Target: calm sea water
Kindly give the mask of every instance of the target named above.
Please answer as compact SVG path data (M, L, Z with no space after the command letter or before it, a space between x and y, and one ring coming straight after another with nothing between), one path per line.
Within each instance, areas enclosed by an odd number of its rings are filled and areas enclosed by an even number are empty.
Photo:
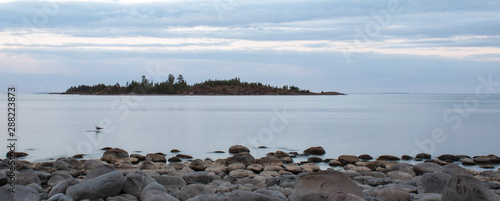
M335 158L342 154L369 154L375 157L382 154L400 155L427 152L435 156L447 153L473 155L500 154L500 95L493 95L477 102L473 95L465 94L353 94L345 96L101 96L18 94L17 99L18 151L30 153L26 160L37 161L77 154L87 154L84 158L99 158L102 154L101 147L120 147L131 153L146 153L163 152L169 157L175 155L170 153L170 149L177 149L196 158L226 158L229 154L210 153L217 150L227 151L231 145L242 144L249 147L254 156L259 157L269 152L279 150L300 152L311 146L323 146L327 153L323 158ZM96 124L104 128L102 132L95 132ZM7 131L6 124L1 124L0 129ZM7 152L6 146L1 146L2 154ZM1 108L6 114L6 104L1 104ZM2 141L7 145L6 135L2 135ZM0 101L6 103L6 95ZM265 145L268 149L257 149Z

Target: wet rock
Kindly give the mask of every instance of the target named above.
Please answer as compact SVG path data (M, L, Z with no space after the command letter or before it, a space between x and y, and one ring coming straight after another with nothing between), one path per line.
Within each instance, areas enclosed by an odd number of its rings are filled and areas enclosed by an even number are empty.
M27 170L21 170L20 172L16 172L15 175L15 179L16 177L15 183L18 185L27 185L33 183L37 183L35 184L41 185L41 180L33 170L25 169Z
M125 182L125 178L120 172L115 171L108 173L87 181L68 187L65 194L76 200L89 199L106 199L104 198L115 196L119 194Z
M294 174L296 174L300 173L300 168L298 164L292 163L293 164L289 164L285 166L285 170L290 172Z
M263 157L257 160L257 164L258 163L264 166L274 165L283 166L283 164L280 159L274 156L266 156L264 157Z
M236 178L240 178L249 177L250 175L254 175L254 173L252 171L248 170L236 169L238 170L234 170L229 173L229 175L234 177Z
M160 163L166 163L166 158L164 154L154 153L150 153L146 155L146 161L149 161L157 163L157 162Z
M228 151L230 153L235 154L245 152L249 153L251 151L248 148L242 145L234 145L230 147Z
M424 194L425 193L437 193L441 194L446 184L451 178L452 176L448 174L442 173L427 173L422 176L422 180L421 180Z
M426 162L422 163L414 164L413 169L417 176L418 175L422 175L426 173L431 173L441 168L441 166L435 163L430 162Z
M473 160L469 158L465 158L461 159L462 166L463 165L477 165L477 163Z
M308 159L308 163L309 162L319 163L323 161L321 158L317 157L309 157Z
M477 163L478 164L487 164L491 163L490 159L488 158L490 157L484 156L474 156L473 159L473 161Z
M334 167L339 166L343 166L343 164L339 161L334 159L332 160L331 160L328 162L329 166L333 166Z
M263 171L264 167L263 165L259 164L252 164L250 165L245 169L253 171L255 173L259 173ZM234 165L233 163L232 165Z
M155 164L153 162L149 161L144 161L140 163L138 167L139 167L140 170L155 170L156 168Z
M400 171L392 171L388 173L387 172L387 177L388 177L399 180L404 181L408 181L412 179L413 177L412 175L406 172Z
M133 158L137 158L139 162L140 161L145 161L146 159L146 157L140 154L131 154L130 157Z
M301 175L298 177L294 191L290 198L291 201L323 199L325 199L333 193L338 192L344 192L353 194L362 197L364 196L360 188L351 180L343 174L337 171L329 170Z
M431 155L427 153L420 153L418 154L417 154L415 158L422 159L431 159Z
M57 171L52 173L50 178L47 183L48 186L53 186L60 182L70 178L73 178L70 174L64 171Z
M174 153L179 153L181 151L177 149L173 149L169 152Z
M182 162L182 160L180 158L176 157L172 157L168 159L168 162Z
M300 166L301 172L315 172L320 171L320 169L318 165L314 163L305 163Z
M443 154L445 155L441 155L437 158L440 160L445 161L459 161L460 159L461 158L455 155L449 154Z
M109 149L104 152L103 156L112 156L116 158L128 158L129 156L128 152L122 149L118 148L111 148L113 149Z
M403 160L413 160L413 157L408 155L404 155L400 158Z
M462 201L477 200L492 201L499 200L499 197L490 191L489 189L484 183L473 177L468 175L456 175L451 178L446 185L443 191L442 196L442 201Z
M106 166L101 165L94 168L85 176L84 181L87 181L95 178L102 175L106 174L110 172L115 171L113 168Z
M24 152L20 152L11 151L7 152L6 157L7 158L12 157L19 158L28 156L28 154Z
M135 197L129 194L120 194L120 195L112 197L107 198L106 201L137 201L139 200Z
M177 154L176 157L183 159L193 159L193 157L189 155L183 154Z
M141 201L179 201L179 200L168 193L160 190L153 190L155 189L145 192L144 197Z
M239 163L232 163L234 164L229 164L231 165L227 166L227 171L230 172L237 169L246 169L246 168L245 164Z
M363 155L359 155L358 158L358 159L363 160L372 160L373 158L373 157L367 154L361 154Z
M433 173L443 173L448 174L452 176L459 175L471 175L471 173L465 169L461 167L456 164L449 164L440 168Z
M389 155L382 155L380 156L375 160L382 160L393 161L397 161L401 159L395 156Z
M184 187L182 188L180 194L179 192L178 198L179 200L184 201L190 198L196 197L196 196L204 194L215 194L215 192L208 187L204 185L200 184L191 184Z
M354 164L359 161L358 157L357 157L353 155L342 155L338 157L338 161L342 163L344 165L350 164Z
M213 164L209 161L203 161L200 159L196 159L194 160L190 163L189 168L193 169L195 171L203 171L207 168L211 166Z
M487 156L490 160L491 163L496 163L494 164L500 163L500 157L499 157L495 155L491 154Z
M317 147L311 147L303 151L304 153L314 155L324 155L326 153L324 149L320 146L315 146Z
M46 201L72 201L74 200L70 197L62 193L57 193L59 194L56 194L52 196L50 196L50 198Z
M207 195L209 194L201 194L203 195L199 195L194 197L187 200L185 201L224 201L218 196L213 194Z

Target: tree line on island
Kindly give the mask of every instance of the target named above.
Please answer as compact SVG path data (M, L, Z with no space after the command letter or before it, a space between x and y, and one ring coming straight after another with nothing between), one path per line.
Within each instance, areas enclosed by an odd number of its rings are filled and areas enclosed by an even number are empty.
M240 78L235 78L228 80L207 80L201 83L190 85L189 86L182 75L178 75L176 79L174 75L169 74L168 79L162 82L155 82L148 80L143 74L141 82L133 81L127 82L125 86L122 86L118 83L111 85L99 84L90 86L86 85L73 86L66 90L63 94L79 94L102 95L140 94L167 95L343 95L342 93L334 92L326 92L316 93L293 86L284 85L283 87L272 86L268 84L266 85L259 82L254 82L250 83L240 81Z

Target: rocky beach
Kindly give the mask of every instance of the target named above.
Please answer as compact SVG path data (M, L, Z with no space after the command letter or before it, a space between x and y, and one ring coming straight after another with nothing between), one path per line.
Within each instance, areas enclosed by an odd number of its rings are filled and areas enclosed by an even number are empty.
M500 163L500 158L494 155L469 157L464 155L443 155L436 157L423 153L413 156L405 155L401 157L384 155L375 158L367 154L357 156L351 155L341 155L336 159L324 158L325 150L321 147L312 147L305 149L303 153L278 151L272 152L261 158L254 158L247 147L236 145L229 147L230 157L222 159L195 159L175 149L168 153L129 154L125 149L107 147L103 148L104 152L100 159L83 159L82 155L45 162L30 162L21 159L24 153L10 152L7 156L16 156L15 160L5 159L0 162L0 201L28 201L35 200L62 201L79 200L136 201L217 201L221 200L278 201L288 200L295 201L307 200L314 201L368 200L372 201L409 200L431 201L438 200L454 201L459 200L500 200L500 169L495 169L494 164ZM468 169L468 165L481 166L483 171ZM331 168L321 169L319 164L327 163ZM298 156L308 158L300 162Z

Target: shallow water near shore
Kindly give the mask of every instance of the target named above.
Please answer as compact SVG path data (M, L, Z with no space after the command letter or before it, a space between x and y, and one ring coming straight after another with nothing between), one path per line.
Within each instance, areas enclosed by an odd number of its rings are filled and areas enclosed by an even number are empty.
M40 161L77 154L88 154L83 158L99 158L102 154L101 147L120 147L132 153L138 152L142 154L160 152L166 153L168 157L174 156L170 149L177 149L196 158L208 157L213 159L229 157L228 153L212 153L217 150L226 151L231 145L240 144L250 147L252 155L259 157L277 150L301 152L310 146L323 146L327 153L321 158L335 158L343 154L361 155L366 153L376 157L383 154L399 156L404 154L413 155L422 152L430 153L435 157L444 154L484 155L493 154L500 155L498 143L500 139L500 95L492 95L485 100L477 100L473 94L353 94L345 96L98 96L30 94L18 94L17 99L17 130L18 136L17 151L25 152L30 155L22 159L33 161ZM95 131L96 124L104 128L100 133ZM7 130L6 125L1 123L1 130ZM2 154L7 152L6 146L2 146ZM6 136L2 136L3 141L7 143ZM440 135L433 135L437 130ZM266 149L258 149L264 145Z

